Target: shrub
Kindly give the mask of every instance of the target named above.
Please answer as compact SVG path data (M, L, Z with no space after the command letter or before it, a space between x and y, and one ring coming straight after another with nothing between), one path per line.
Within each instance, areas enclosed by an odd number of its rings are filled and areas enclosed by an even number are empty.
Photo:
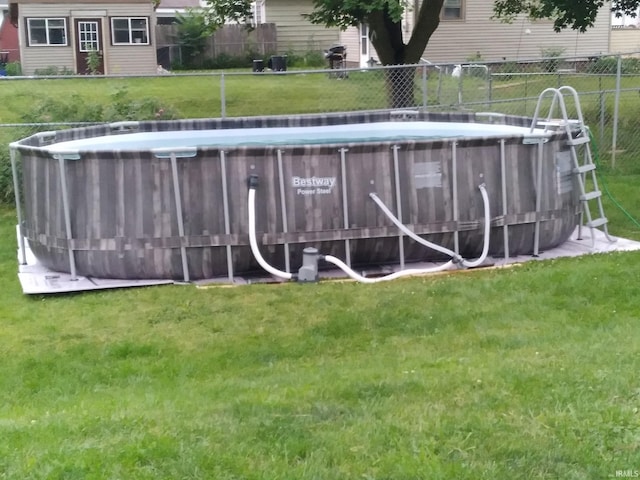
M22 115L22 122L27 123L97 123L101 123L126 120L172 119L178 117L177 112L170 106L164 104L157 98L130 98L126 88L120 88L111 95L109 103L105 106L99 103L89 101L77 95L73 95L65 99L47 98L37 103L28 111ZM0 203L11 203L14 199L14 191L10 160L8 149L0 149ZM28 136L42 130L51 130L50 126L41 125L40 129L37 126L23 129L1 130L0 135L7 137L7 142Z
M202 65L203 55L206 49L207 42L211 35L211 29L208 25L204 14L200 10L194 9L188 9L185 14L176 14L177 24L177 39L182 51L183 59L184 64L191 68Z
M587 68L587 73L600 74L617 74L618 57L601 57L590 63ZM640 73L640 59L634 58L623 58L621 61L621 74L635 74Z
M21 65L20 62L15 61L17 62L11 62L6 65L5 69L7 76L18 76L22 75Z
M59 76L57 75L63 76L74 75L75 73L70 69L66 67L60 68L56 66L50 66L34 70L34 75L39 76Z
M541 56L545 59L542 63L542 67L544 71L549 72L556 72L559 62L559 58L564 54L565 48L558 47L542 48L541 51Z

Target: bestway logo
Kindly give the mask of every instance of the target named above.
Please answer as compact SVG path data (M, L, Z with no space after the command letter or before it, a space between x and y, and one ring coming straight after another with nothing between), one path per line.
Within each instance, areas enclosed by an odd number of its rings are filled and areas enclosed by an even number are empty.
M320 187L331 188L335 185L336 181L336 177L318 177L314 176L310 177L304 177L292 176L292 187Z
M314 176L310 177L303 177L293 176L291 183L292 187L296 188L296 195L322 195L331 194L332 190L336 183L336 177L318 177Z

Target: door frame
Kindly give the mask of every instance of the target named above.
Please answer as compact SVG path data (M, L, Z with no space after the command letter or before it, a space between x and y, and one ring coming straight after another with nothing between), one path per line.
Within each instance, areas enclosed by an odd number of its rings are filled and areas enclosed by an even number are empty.
M101 60L97 69L97 73L102 74L106 73L104 55L105 48L104 31L102 23L102 18L90 17L77 17L73 19L74 37L74 47L76 70L77 74L89 74L88 61L88 52L93 49L98 50Z

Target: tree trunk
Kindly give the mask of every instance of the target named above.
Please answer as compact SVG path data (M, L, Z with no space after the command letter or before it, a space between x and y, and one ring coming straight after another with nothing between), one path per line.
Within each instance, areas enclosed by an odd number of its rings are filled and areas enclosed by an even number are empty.
M415 80L416 66L400 66L398 67L385 70L386 78L386 82L388 93L390 108L407 108L416 106L415 95Z
M423 0L415 18L415 25L410 39L406 45L403 41L402 23L400 18L392 18L388 10L375 10L368 15L366 19L370 28L369 32L370 38L382 64L391 68L385 71L390 108L400 108L415 107L415 76L416 68L414 64L418 64L427 44L429 39L438 26L440 13L444 0ZM402 65L414 65L410 67Z

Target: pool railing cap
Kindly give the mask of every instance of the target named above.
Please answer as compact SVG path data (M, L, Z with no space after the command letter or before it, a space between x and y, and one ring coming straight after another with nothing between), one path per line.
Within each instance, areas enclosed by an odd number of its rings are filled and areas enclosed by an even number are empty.
M45 150L54 157L52 158L59 160L59 159L68 160L78 160L81 158L80 155L79 150L71 150L73 149L65 150L56 150L52 151L48 149Z
M535 129L534 131L525 133L523 140L523 144L531 144L540 143L541 140L543 144L544 143L548 142L551 137L553 136L554 132L546 131L539 129Z
M177 158L186 158L195 157L197 153L197 147L164 147L154 148L150 150L156 158L169 158L173 155Z
M121 130L134 128L138 128L141 122L137 121L120 121L118 122L113 122L108 124L108 127L112 129L113 130Z

